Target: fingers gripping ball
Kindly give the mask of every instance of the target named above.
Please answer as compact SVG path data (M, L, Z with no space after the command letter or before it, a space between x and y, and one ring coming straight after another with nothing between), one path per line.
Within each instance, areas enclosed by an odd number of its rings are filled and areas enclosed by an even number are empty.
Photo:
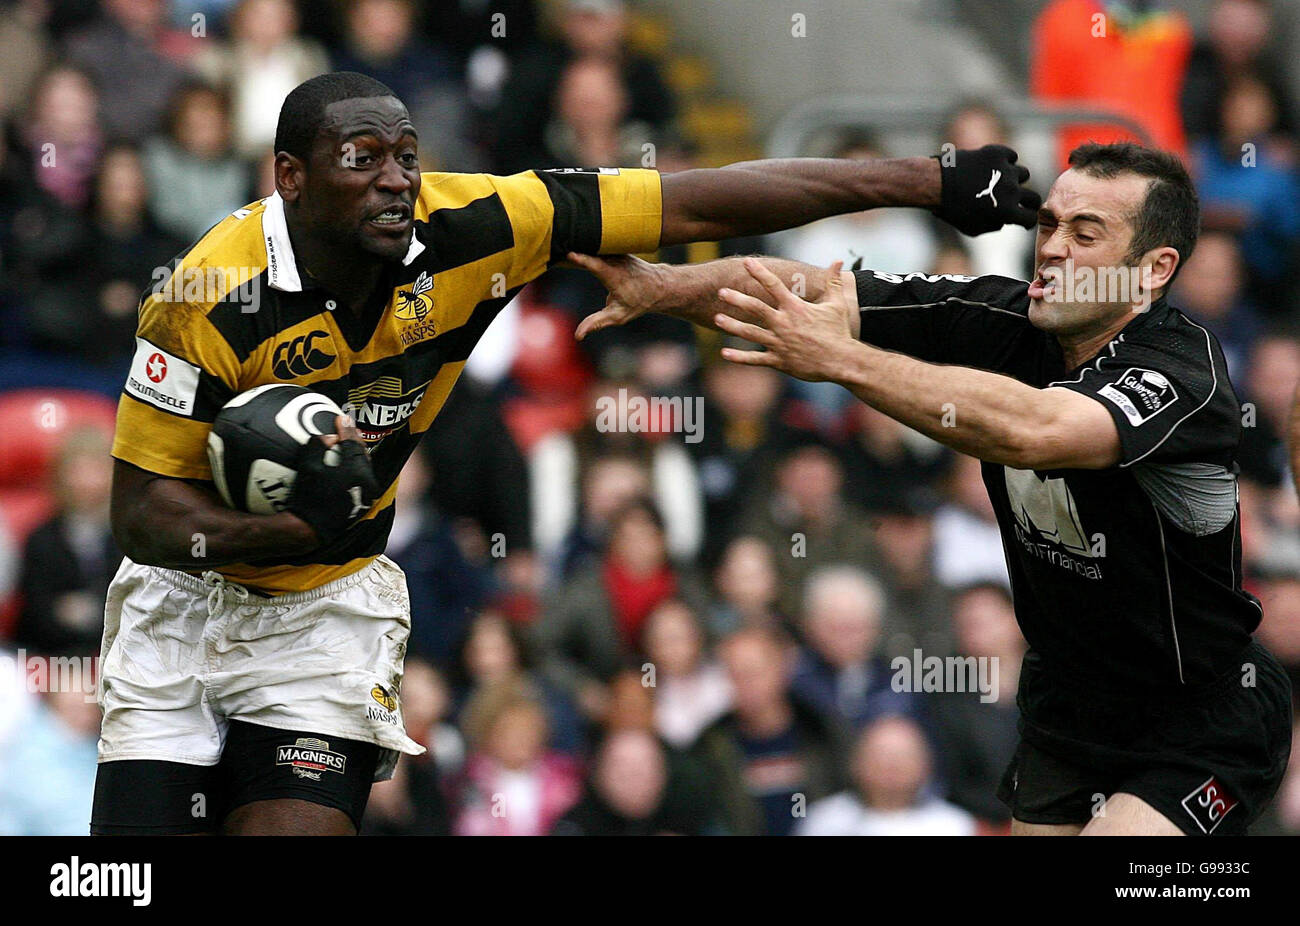
M254 388L235 397L218 412L208 437L207 450L215 485L225 503L235 509L257 514L270 514L287 510L306 447L318 436L334 433L336 416L343 414L337 404L326 396L295 385L272 384Z

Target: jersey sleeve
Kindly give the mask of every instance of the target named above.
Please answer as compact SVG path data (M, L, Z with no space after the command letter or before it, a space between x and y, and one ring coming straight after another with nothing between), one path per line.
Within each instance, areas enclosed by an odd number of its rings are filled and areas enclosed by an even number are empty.
M1113 352L1103 356L1069 380L1050 383L1094 398L1109 412L1118 429L1121 445L1121 468L1140 462L1230 462L1241 435L1241 412L1227 378L1223 358L1208 332L1194 327L1183 336L1161 336L1158 332L1137 332L1113 342Z
M903 275L867 270L854 271L861 322L861 341L930 362L973 366L1000 372L1006 364L1010 346L1029 331L1027 283L1000 276L929 275L918 273Z
M135 351L119 403L112 454L116 458L167 478L211 480L211 473L206 451L207 435L218 411L237 392L240 365L233 350L200 308L150 292L140 306Z
M531 171L492 180L509 216L514 238L516 277L511 284L527 282L544 272L550 263L564 259L570 251L593 254L613 254L647 252L657 249L662 227L662 199L660 175L654 170L605 168L599 169L567 169Z

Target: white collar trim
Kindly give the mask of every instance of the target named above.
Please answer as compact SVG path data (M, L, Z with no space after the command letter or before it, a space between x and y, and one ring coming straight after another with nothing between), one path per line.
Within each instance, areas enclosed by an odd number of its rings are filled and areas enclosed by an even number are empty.
M262 218L263 237L266 250L269 285L276 289L287 292L302 292L302 284L290 241L284 209L284 201L276 192L264 200L265 208ZM407 267L426 249L413 230L407 253L401 263Z

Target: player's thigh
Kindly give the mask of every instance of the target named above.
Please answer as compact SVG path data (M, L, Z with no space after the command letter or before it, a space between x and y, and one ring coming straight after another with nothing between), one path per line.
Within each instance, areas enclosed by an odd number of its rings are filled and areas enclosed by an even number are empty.
M348 835L358 831L378 765L385 751L375 744L309 731L290 731L231 720L220 767L226 790L227 815L223 829L227 834Z
M1011 825L1011 836L1072 836L1079 835L1084 828L1083 824L1076 823L1062 824L1047 824L1031 823L1012 818Z
M90 830L93 835L209 835L213 833L222 814L222 790L217 767L152 760L120 760L101 763L97 769Z
M357 828L347 813L334 807L329 807L306 800L287 798L254 801L236 808L226 817L222 830L223 835L247 836L272 835L335 836L357 835Z
M1120 792L1110 796L1103 806L1102 811L1085 826L1080 835L1089 836L1183 836L1183 831L1168 818L1145 801L1133 794Z

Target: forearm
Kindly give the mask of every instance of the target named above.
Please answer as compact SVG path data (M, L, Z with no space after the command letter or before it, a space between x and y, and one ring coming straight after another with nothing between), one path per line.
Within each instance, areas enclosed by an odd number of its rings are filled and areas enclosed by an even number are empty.
M114 525L119 544L128 557L143 564L189 570L308 552L319 544L314 532L305 522L288 512L271 515L248 514L228 508L213 491L177 480L159 478L151 481L125 503L114 498Z
M742 257L710 261L693 265L653 265L658 275L655 304L650 310L702 326L717 329L713 319L720 312L735 311L717 295L722 288L729 288L760 298L764 295L763 288L745 269ZM815 302L823 296L829 276L827 269L792 260L764 257L760 261L795 292Z
M855 341L843 347L837 380L868 405L955 450L991 462L1019 468L1039 468L1047 461L1063 457L1067 450L1053 445L1060 430L1056 417L1059 405L1050 391L1033 388L1007 376L966 367L932 364Z
M941 195L940 163L932 158L862 160L802 158L761 160L734 164L723 168L690 170L663 176L664 220L661 245L772 233L834 215L890 206L939 207Z

